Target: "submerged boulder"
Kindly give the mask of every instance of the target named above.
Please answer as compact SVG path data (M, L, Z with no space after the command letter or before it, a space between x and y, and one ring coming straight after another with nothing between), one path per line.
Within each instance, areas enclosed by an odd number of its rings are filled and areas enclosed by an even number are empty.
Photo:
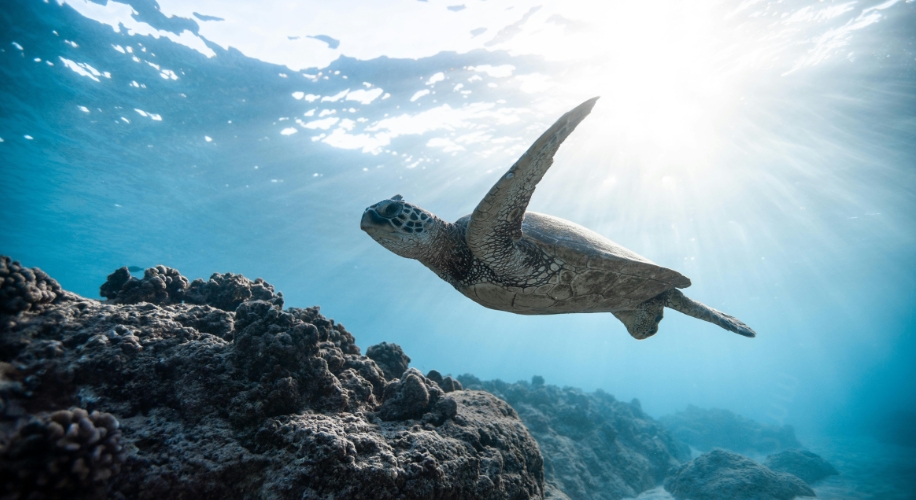
M797 497L814 497L815 493L806 483L794 475L773 471L749 458L725 450L717 449L704 454L674 470L665 481L664 488L678 500L791 500Z
M772 470L779 472L784 472L792 474L800 478L809 484L813 484L832 475L838 475L839 473L832 465L818 455L806 450L794 449L781 452L767 457L764 464Z
M415 370L393 379L372 359L361 354L352 334L339 324L321 315L318 308L282 309L282 298L268 285L236 275L222 275L196 287L172 269L156 271L125 290L130 279L116 273L107 283L113 298L103 303L64 292L66 301L38 293L32 307L0 310L0 496L7 498L243 498L307 499L328 498L404 499L448 498L521 499L544 497L543 462L537 446L513 409L493 395L477 391L445 391ZM32 274L56 295L50 279ZM391 353L403 350L389 343Z
M386 378L391 379L396 379L401 377L407 369L411 360L397 344L382 343L367 348L367 357L375 361L385 374Z
M724 409L703 409L690 405L686 410L658 419L676 438L701 451L708 451L718 447L741 453L771 453L781 450L801 447L793 429L790 425L778 426L762 424Z
M471 375L461 375L458 380L466 388L487 390L508 402L517 412L539 445L545 461L545 478L552 498L581 498L611 500L633 497L660 484L669 470L689 458L689 450L677 441L657 422L643 412L637 400L628 403L618 401L612 396L600 390L592 393L545 384L542 377L535 376L530 383L523 381L511 384L498 380L484 382Z

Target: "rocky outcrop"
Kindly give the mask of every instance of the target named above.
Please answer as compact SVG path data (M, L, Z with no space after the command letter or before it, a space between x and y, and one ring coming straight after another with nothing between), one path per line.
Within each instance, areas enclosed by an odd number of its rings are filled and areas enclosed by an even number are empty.
M367 357L375 361L378 366L382 369L386 377L390 379L400 378L403 373L407 370L411 359L405 354L400 346L384 342L367 348Z
M251 281L243 276L230 273L220 274L215 272L207 282L197 279L192 283L175 269L160 265L145 270L143 279L132 278L129 267L121 267L108 276L107 280L100 288L100 295L108 299L111 303L126 304L134 304L146 302L164 305L185 303L206 305L226 311L235 311L239 305L246 301L257 300L267 301L282 309L283 301L281 293L275 293L273 286L261 278Z
M252 300L258 300L270 302L279 308L283 307L282 293L274 291L274 287L261 278L252 281L241 275L230 273L213 273L207 282L197 278L188 288L184 298L185 302L196 304L206 304L227 311L235 311L238 306L244 302Z
M539 444L545 461L545 476L551 498L596 499L614 500L634 496L661 483L669 470L689 458L689 451L668 434L663 427L643 412L638 401L621 402L605 392L585 393L577 389L563 388L545 384L543 378L535 376L530 384L524 381L512 384L497 380L484 382L470 375L458 376L461 384L466 388L487 390L505 400L514 408Z
M762 424L724 409L703 409L690 405L686 410L667 416L663 416L659 420L676 438L701 451L708 451L714 448L722 448L741 453L757 453L764 454L786 449L802 447L790 425L778 426Z
M430 370L426 377L433 381L446 393L458 390L462 390L463 388L460 382L450 376L443 377L437 370Z
M781 452L767 457L764 463L767 467L774 471L792 474L800 478L809 484L813 484L832 475L838 475L839 473L832 465L818 455L806 450L793 449Z
M142 302L146 302L164 305L181 303L189 286L189 281L176 270L165 266L161 266L145 269L143 279L132 278L128 267L122 267L109 275L105 283L100 286L100 295L115 303L126 304L134 304Z
M791 500L797 497L814 497L815 493L805 482L793 475L774 471L746 457L723 450L718 449L702 455L673 471L665 481L664 488L678 500Z
M542 498L544 465L537 446L510 405L489 394L476 391L446 391L414 369L390 379L374 360L361 355L352 334L339 324L322 316L318 308L281 308L282 299L268 284L235 275L214 275L209 282L189 282L175 270L157 267L147 270L142 281L115 273L106 283L111 299L102 303L71 294L26 296L30 307L0 314L0 458L4 498L26 498L32 495L66 498L365 498L369 499L472 498L503 499ZM21 267L16 270L30 286L51 282L32 270L33 281Z

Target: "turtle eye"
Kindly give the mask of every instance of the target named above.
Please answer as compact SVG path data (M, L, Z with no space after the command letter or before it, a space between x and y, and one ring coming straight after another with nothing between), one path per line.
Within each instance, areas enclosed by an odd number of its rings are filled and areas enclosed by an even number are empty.
M390 200L384 200L377 205L376 210L379 215L385 218L392 218L396 216L400 213L402 209L402 205L398 201Z

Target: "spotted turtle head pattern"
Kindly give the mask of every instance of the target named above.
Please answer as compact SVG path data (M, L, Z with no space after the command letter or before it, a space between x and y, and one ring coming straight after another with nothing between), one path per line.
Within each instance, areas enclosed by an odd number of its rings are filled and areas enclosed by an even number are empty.
M365 209L361 222L361 229L367 233L376 241L386 248L400 256L410 258L420 258L431 250L431 243L435 238L442 221L428 211L404 201L401 195L395 195L389 199L383 200Z

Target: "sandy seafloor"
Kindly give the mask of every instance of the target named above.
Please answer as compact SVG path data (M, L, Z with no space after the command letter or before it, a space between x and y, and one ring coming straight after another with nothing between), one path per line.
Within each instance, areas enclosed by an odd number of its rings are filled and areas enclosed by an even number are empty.
M875 440L862 439L813 438L807 437L802 440L809 450L818 454L834 466L841 474L832 476L812 486L818 498L826 500L907 500L916 499L916 448L883 443ZM635 497L640 500L676 500L660 485ZM761 463L765 456L750 456Z

